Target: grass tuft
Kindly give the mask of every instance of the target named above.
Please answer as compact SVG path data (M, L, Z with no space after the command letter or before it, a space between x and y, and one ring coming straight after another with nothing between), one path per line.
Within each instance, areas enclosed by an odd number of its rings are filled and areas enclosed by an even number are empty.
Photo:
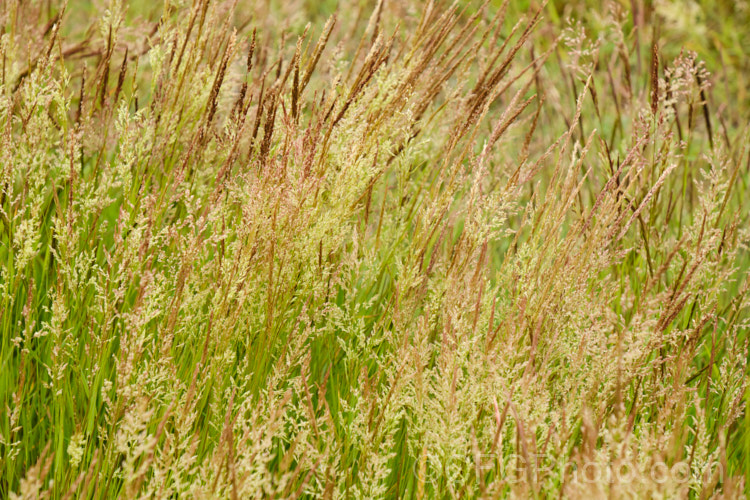
M747 411L750 308L748 182L750 178L750 98L747 93L750 12L742 1L551 2L257 2L252 0L8 2L0 3L0 493L2 498L613 498L738 498L750 492L750 418Z

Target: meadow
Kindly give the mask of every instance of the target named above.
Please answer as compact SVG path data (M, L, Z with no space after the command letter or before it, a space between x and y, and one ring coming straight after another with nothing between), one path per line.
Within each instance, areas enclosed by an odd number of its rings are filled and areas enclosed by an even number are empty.
M3 0L0 11L0 499L249 498L743 498L750 493L750 356L750 192L750 3L722 0L428 1L406 0Z

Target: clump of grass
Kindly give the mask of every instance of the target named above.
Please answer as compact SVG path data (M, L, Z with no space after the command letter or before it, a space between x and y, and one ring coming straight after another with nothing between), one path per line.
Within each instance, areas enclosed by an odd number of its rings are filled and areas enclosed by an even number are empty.
M746 96L735 83L748 75L722 37L701 46L707 26L688 42L675 5L611 4L598 16L581 0L562 10L554 4L408 2L343 5L326 21L303 4L197 0L151 5L73 1L1 4L0 173L0 496L16 498L202 497L347 498L740 496L748 487L748 208L746 196L750 162Z

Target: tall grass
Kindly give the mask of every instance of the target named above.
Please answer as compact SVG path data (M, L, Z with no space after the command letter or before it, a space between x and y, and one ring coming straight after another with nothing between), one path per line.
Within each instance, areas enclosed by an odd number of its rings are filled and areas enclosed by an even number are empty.
M750 427L748 413L748 181L750 177L746 44L748 8L723 2L500 3L343 2L329 18L309 2L210 1L110 2L9 0L0 4L0 330L0 498L254 498L741 497L750 484Z

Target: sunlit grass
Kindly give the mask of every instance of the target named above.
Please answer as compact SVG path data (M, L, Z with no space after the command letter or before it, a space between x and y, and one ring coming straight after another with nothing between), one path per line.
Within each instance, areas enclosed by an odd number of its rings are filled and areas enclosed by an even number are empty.
M748 400L748 186L750 163L746 48L750 13L743 3L701 2L554 2L423 3L419 2L90 2L0 3L0 329L0 498L255 498L742 497L750 480Z

